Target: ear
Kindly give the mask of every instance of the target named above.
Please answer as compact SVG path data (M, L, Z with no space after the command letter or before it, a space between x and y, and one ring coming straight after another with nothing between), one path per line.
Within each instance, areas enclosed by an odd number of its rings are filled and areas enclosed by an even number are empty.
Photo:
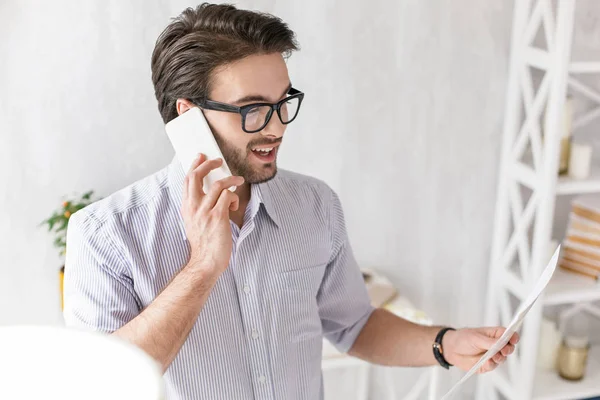
M178 115L180 115L192 108L197 106L195 105L188 100L186 99L180 98L176 100L176 107Z

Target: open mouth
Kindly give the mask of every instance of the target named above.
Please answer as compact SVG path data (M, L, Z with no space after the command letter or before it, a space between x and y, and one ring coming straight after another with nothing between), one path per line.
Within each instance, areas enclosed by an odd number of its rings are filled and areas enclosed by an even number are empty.
M277 151L277 146L274 146L270 147L261 147L253 148L251 151L253 155L261 161L266 162L271 162L275 160L275 158Z

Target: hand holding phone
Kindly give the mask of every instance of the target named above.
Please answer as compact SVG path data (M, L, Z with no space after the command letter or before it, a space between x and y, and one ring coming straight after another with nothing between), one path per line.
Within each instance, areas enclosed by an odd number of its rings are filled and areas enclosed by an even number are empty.
M207 160L206 156L202 154L194 160L187 174L183 187L181 213L190 250L190 257L187 265L191 268L206 271L217 277L226 269L229 262L232 250L232 241L230 219L230 212L239 210L239 196L226 189L231 186L237 186L243 184L244 180L239 176L231 176L216 182L207 193L200 190L207 175L222 165L222 161L218 159Z

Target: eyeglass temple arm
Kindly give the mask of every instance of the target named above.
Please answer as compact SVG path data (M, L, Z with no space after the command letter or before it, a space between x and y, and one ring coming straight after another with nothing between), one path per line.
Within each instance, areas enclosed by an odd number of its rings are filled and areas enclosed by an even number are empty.
M240 107L238 107L231 105L210 100L197 100L192 102L202 108L209 110L229 112L236 113L240 113Z

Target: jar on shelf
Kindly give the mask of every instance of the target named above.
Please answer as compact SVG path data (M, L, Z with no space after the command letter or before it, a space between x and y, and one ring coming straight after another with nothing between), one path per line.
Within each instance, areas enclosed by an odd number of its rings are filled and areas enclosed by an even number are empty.
M563 323L563 338L561 346L559 350L557 365L558 374L564 379L572 381L578 381L584 378L586 372L590 345L589 340L589 323L587 316L580 312L574 313L568 311L564 314Z

